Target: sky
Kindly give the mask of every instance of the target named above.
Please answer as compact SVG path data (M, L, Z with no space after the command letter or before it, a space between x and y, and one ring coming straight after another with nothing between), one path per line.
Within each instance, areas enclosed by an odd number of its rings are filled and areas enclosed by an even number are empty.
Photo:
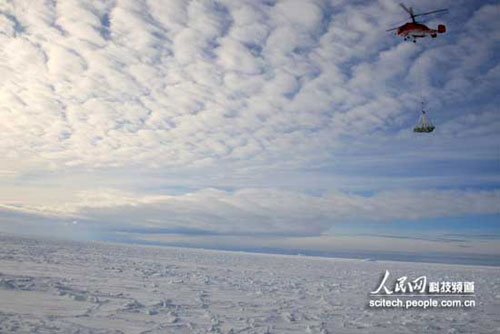
M419 12L448 7L449 13L425 17L425 24L434 27L443 22L448 33L410 43L385 30L404 23L407 16L397 1L287 0L80 0L36 1L8 0L0 2L0 232L98 240L122 240L229 249L280 249L284 250L430 252L500 255L500 65L500 6L497 1L425 0L404 2ZM421 101L437 129L428 135L412 132L421 110Z

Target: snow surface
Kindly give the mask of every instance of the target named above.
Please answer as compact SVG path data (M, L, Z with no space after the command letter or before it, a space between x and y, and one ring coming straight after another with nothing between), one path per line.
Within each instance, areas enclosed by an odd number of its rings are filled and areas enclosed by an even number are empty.
M488 267L396 262L384 262L246 253L99 243L40 240L0 235L0 333L289 333L500 333L500 268ZM475 281L477 307L469 309L430 309L424 310L368 309L369 292L376 288L380 278L387 268L395 278L404 275L411 277L426 275L430 280Z

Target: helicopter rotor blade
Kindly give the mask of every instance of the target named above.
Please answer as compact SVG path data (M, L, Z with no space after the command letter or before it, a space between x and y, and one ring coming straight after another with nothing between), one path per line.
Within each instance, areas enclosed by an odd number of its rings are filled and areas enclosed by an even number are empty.
M415 13L414 17L426 15L438 13L443 12L448 12L448 9L438 9L440 10L436 10L428 12L416 14Z
M403 19L405 20L401 20L397 22L393 23L387 26L394 26L394 27L398 26L398 27L403 24L409 21L407 20L409 19Z
M399 27L394 27L396 28L393 28L386 30L387 32L397 30L398 28Z
M402 3L400 3L400 6L409 14L411 15L409 16L413 16L413 11L411 7L409 8L408 8Z

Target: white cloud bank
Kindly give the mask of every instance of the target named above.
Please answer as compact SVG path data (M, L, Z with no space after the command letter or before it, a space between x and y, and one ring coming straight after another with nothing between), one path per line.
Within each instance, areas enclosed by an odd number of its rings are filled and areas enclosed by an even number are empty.
M211 189L179 195L149 195L145 196L106 189L78 193L74 200L50 205L25 207L15 206L3 206L0 211L14 210L28 214L55 218L65 223L76 218L109 230L131 229L177 231L197 231L212 234L250 235L255 234L267 235L304 235L317 236L327 233L336 223L355 222L378 222L383 223L401 220L418 220L441 217L453 217L478 214L500 214L500 191L468 191L446 190L408 191L386 191L370 196L364 196L333 192L315 196L296 192L267 189L246 189L233 192Z

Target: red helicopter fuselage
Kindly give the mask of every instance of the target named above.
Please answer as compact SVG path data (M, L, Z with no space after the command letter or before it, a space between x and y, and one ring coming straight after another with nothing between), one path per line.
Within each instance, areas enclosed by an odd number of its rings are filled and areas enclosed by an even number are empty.
M409 22L397 28L397 34L402 37L406 40L411 38L415 42L417 38L423 38L429 35L433 38L437 37L437 34L446 32L446 27L443 25L438 25L438 29L431 29L425 25L420 23L414 22Z

